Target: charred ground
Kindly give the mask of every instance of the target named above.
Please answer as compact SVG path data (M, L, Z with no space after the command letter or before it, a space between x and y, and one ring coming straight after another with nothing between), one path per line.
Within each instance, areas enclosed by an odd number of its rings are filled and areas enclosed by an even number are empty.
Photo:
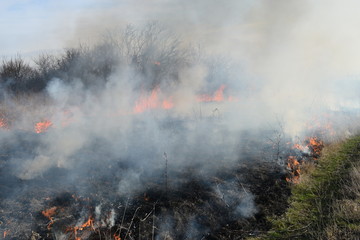
M143 177L144 190L132 196L123 195L117 191L118 184L121 180L121 172L126 170L122 164L118 163L113 166L107 177L98 178L95 173L89 172L88 178L76 179L74 186L64 185L63 181L70 172L55 168L50 170L40 178L32 180L23 181L13 176L6 171L6 159L3 159L1 192L8 192L7 197L2 196L1 207L2 214L1 225L3 232L8 231L7 238L12 239L28 239L32 238L57 239L61 236L69 239L78 237L84 239L111 239L118 235L121 239L150 239L154 237L161 237L177 239L192 239L196 238L211 239L241 239L268 230L270 226L266 219L268 215L278 215L284 212L290 192L289 185L285 180L284 169L268 163L243 163L227 168L220 169L212 175L201 176L196 169L190 168L179 171L172 170L168 172L168 188L166 185L163 170L158 172L153 178ZM73 228L84 224L90 218L91 224L75 232ZM54 211L51 216L52 220L44 216L44 211L50 210ZM86 195L79 194L83 188ZM96 207L101 205L101 214ZM243 211L236 208L243 207Z

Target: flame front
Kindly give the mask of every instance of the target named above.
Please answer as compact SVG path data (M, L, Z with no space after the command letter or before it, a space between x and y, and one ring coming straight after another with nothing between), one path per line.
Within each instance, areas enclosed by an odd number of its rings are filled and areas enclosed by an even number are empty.
M78 237L78 231L82 231L86 229L86 228L90 228L93 232L95 230L94 225L94 219L90 216L87 221L80 226L70 227L67 230L67 232L73 232L74 234L74 239L79 240L81 240L81 237Z
M163 100L162 104L162 108L165 109L170 109L174 107L174 105L172 99L173 98L171 98Z
M322 141L316 137L310 137L308 140L309 143L308 146L311 150L312 151L313 159L316 160L320 157L321 152L324 147L324 145Z
M52 208L45 210L42 211L43 216L47 217L50 221L48 224L47 228L50 230L52 225L54 222L53 217L56 213L57 209L57 207L52 207Z
M148 109L152 109L157 108L158 104L158 95L159 89L153 89L149 97L141 96L139 100L135 102L134 113L139 113L143 112Z
M39 122L35 124L35 131L36 133L40 133L45 132L48 128L52 126L54 124L50 121L48 120L44 120L46 121Z
M324 147L323 141L322 141L317 137L309 137L304 140L303 144L301 144L297 143L292 146L292 149L296 149L299 150L307 155L311 161L315 161L316 160L320 157L321 153L321 152ZM285 180L292 183L299 183L300 179L300 164L296 157L294 156L289 156L287 160L287 167L290 173L290 176Z
M297 150L304 151L305 149L305 147L297 143L298 144L294 144L292 148L295 149L299 149Z
M197 100L200 102L219 102L224 101L224 94L223 94L225 87L225 85L221 85L215 92L211 97L211 95L203 94L197 97Z
M80 225L82 226L77 229L82 230L85 228L89 227L93 228L93 224L94 222L92 218L93 217L89 217L87 221L82 225Z
M5 230L3 233L3 238L5 239L7 235L8 235L10 231L9 230Z
M161 92L159 88L155 88L157 89L152 90L150 96L143 95L136 101L135 106L133 110L134 113L141 113L147 111L145 110L160 108L166 109L170 109L174 107L174 104L171 96L170 98L161 100L159 96Z
M217 102L222 101L224 100L223 91L224 93L225 85L221 85L219 89L215 92L213 99L213 101Z
M0 118L0 128L5 128L7 126L6 122L4 118Z
M299 183L300 179L300 165L296 157L294 156L289 156L287 162L288 160L288 165L287 163L288 168L290 171L290 177L285 179L287 180L286 181L293 183Z

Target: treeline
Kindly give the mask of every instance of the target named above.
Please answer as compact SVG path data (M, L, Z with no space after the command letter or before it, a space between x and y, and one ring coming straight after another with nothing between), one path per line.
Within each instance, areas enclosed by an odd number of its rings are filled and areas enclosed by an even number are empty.
M151 23L142 28L137 28L132 26L128 26L124 29L117 32L110 32L106 34L101 42L93 46L88 46L80 45L79 47L66 49L60 54L42 54L33 60L33 64L29 64L19 56L2 61L0 68L0 84L1 88L13 94L30 93L35 93L43 91L46 87L48 82L55 78L59 78L64 82L81 81L85 88L95 88L99 86L103 86L108 80L112 73L131 67L133 75L138 78L143 79L141 87L151 88L159 84L165 80L169 83L179 81L179 73L183 68L191 65L199 57L193 48L183 45L177 37L155 23Z

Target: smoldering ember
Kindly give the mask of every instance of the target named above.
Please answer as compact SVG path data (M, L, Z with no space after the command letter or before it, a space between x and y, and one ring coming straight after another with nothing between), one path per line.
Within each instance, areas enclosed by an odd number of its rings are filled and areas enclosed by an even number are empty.
M146 1L139 1L139 15L145 19L139 23L131 14L119 17L113 12L134 11L133 3L119 4L106 0L112 6L103 10L105 17L95 10L96 2L88 11L105 23L98 27L85 13L78 27L83 30L86 21L100 37L90 43L85 41L56 51L42 51L43 46L35 46L41 50L30 57L4 54L0 69L0 239L113 239L117 240L144 239L244 239L261 236L272 228L270 217L283 215L288 210L292 187L302 182L303 166L316 166L324 146L357 134L359 129L360 106L358 92L360 84L357 66L353 67L349 62L357 59L359 51L347 51L354 46L346 36L352 28L343 29L341 37L323 18L316 26L312 24L317 13L327 20L337 4L331 1L325 10L316 3L296 3L292 1L261 1L257 4L229 1L221 6L213 1L198 0L193 3L161 1L151 7ZM16 12L27 7L18 1L18 7L5 0L5 8ZM124 24L122 20L133 21L137 24ZM337 53L340 59L333 60Z

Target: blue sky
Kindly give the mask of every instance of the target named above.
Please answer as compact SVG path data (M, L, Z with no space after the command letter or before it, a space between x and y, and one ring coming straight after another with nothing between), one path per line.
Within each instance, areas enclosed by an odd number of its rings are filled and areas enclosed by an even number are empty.
M114 6L114 1L102 0L36 0L2 0L0 3L0 30L1 34L0 41L0 56L20 54L25 55L38 50L48 50L57 49L65 47L68 39L71 39L76 28L79 17L87 14L91 16L91 12L105 11Z
M66 47L70 47L94 38L109 28L131 23L135 25L148 21L156 20L166 24L171 28L189 35L195 39L199 37L213 41L207 34L214 34L216 28L220 29L223 24L241 16L241 12L248 7L250 0L228 0L223 2L216 0L0 0L0 56L12 56L19 54L23 56L34 55L42 51L60 50Z

